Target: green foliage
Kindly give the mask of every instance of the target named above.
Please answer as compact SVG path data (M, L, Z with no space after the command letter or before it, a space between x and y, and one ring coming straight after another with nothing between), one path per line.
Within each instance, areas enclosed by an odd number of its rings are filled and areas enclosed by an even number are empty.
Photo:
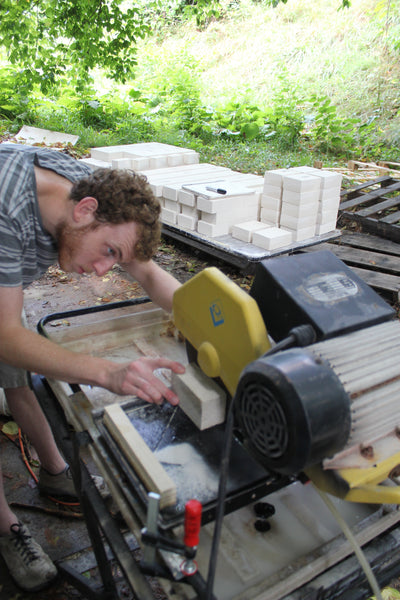
M222 14L222 9L220 0L169 0L165 1L161 0L156 0L147 9L151 15L155 18L155 23L153 20L153 31L156 30L164 31L166 25L169 25L190 20L194 18L197 26L200 28L206 27L212 20L219 19Z
M305 120L303 108L304 101L298 97L296 88L292 86L287 82L285 72L279 76L281 83L281 88L275 95L267 111L267 117L280 144L284 148L292 147L298 143L304 128L304 120Z
M265 0L267 4L275 8L280 4L285 4L289 1L287 0ZM339 4L339 9L348 8L352 5L350 0L342 0L340 6Z
M195 60L190 56L182 56L178 65L166 65L160 74L153 72L150 89L140 99L146 98L146 113L144 117L156 127L169 129L183 130L195 135L208 136L211 132L210 121L212 117L212 110L204 106L201 101L199 87L197 81L197 72ZM136 89L135 93L140 94Z
M221 14L221 6L219 0L184 0L182 13L185 18L195 17L196 23L199 27L205 27L213 19L218 19Z
M31 86L38 85L43 93L47 93L61 80L74 85L79 89L84 89L90 80L91 71L96 68L103 69L106 74L118 81L125 82L132 74L136 64L135 53L135 41L145 36L150 30L150 25L141 17L139 5L123 3L118 0L37 0L33 4L27 0L3 0L0 4L0 45L6 49L8 59L12 65L19 65L23 71L25 82Z
M342 118L337 115L337 108L332 104L330 99L326 97L320 98L313 96L310 99L313 113L312 116L312 126L310 130L310 136L315 148L328 152L339 154L348 152L355 144L357 136L357 131L360 124L359 119L349 118Z
M214 129L215 133L224 137L239 137L249 141L263 137L267 134L269 127L266 121L266 113L256 106L235 101L237 102L230 102L219 111L215 110L213 114L213 119L215 124Z
M30 87L22 73L13 67L5 68L0 68L0 115L7 118L15 118L24 119L28 118L27 108L30 101Z

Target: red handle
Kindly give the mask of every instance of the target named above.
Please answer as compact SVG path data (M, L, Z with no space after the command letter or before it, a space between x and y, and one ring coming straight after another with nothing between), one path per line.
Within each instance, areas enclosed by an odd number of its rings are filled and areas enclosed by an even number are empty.
M192 547L197 547L199 543L199 536L201 525L202 504L198 500L192 499L187 502L185 506L185 510L184 527L185 532L184 535L184 542L185 546Z

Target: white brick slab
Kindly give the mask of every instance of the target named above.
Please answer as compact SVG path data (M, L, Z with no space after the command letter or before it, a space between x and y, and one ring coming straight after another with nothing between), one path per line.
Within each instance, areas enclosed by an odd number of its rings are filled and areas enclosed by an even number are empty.
M15 138L23 143L32 145L44 143L46 144L67 143L75 145L79 138L79 135L66 134L66 133L24 125L15 136Z
M231 210L235 210L239 206L239 210L243 209L243 215L247 211L254 211L255 219L257 216L259 205L259 195L255 193L251 193L243 196L221 196L218 198L207 198L202 196L198 196L197 201L197 206L199 210L211 213L220 212L228 212Z
M327 200L320 200L319 205L319 209L318 207L319 212L328 211L338 211L340 204L340 198L338 197L336 198L331 198Z
M282 195L282 202L290 203L295 204L318 204L319 200L319 190L317 189L309 191L297 191L291 190L284 188Z
M306 240L312 238L316 235L316 226L315 226L303 229L296 230L298 231L293 231L293 240L294 242L298 242Z
M114 159L125 158L125 153L123 147L119 146L109 146L111 147L93 148L91 150L91 158L104 161L110 163Z
M177 221L177 213L178 212L169 210L162 206L161 211L161 219L163 222L175 225Z
M206 429L224 422L226 413L226 394L216 382L205 375L196 364L191 363L187 366L184 374L172 374L172 387L179 396L181 408L200 430Z
M280 223L281 226L293 230L297 230L315 226L316 224L316 215L312 217L297 218L281 214Z
M291 171L287 169L277 169L273 170L270 170L264 173L264 184L268 186L269 185L275 186L282 187L283 183L283 176Z
M180 212L180 207L178 203L172 200L166 199L164 199L164 207L168 210L170 210L177 213Z
M232 226L226 225L227 224L217 225L209 223L199 219L197 226L197 231L201 234L211 238L229 234L231 230Z
M210 213L202 211L201 210L200 215L201 215L200 220L215 225L217 224L217 214L215 213Z
M261 230L253 232L253 244L260 247L264 248L268 250L273 250L287 246L289 246L292 242L292 233L284 229L275 227L272 227Z
M282 196L282 187L268 184L264 184L263 189L263 195L268 196L269 196L278 200L280 200Z
M192 207L185 205L181 204L183 205L180 205L181 213L182 214L189 216L198 218L199 212L196 207Z
M229 170L224 167L219 167L205 163L199 163L201 164L184 165L174 168L166 167L166 168L143 171L142 174L147 177L150 182L163 183L164 185L180 183L181 185L193 183L200 183L211 179L221 177Z
M313 167L305 166L301 166L299 167L295 167L291 170L295 172L302 172L307 173L314 176L320 177L321 181L321 189L325 189L334 188L340 190L342 181L342 174L330 171L318 169Z
M197 227L198 220L197 217L193 217L188 215L181 214L177 214L177 225L182 228L187 230L196 231Z
M254 220L258 220L258 206L244 206L240 204L231 203L228 207L219 207L219 210L213 213L209 213L208 211L201 211L201 219L209 223L212 223L216 225L221 225L225 224L231 226L243 221Z
M111 160L111 168L116 169L131 169L132 167L132 160L129 158L116 158Z
M336 224L337 216L337 211L324 211L318 214L316 223L319 224L323 224L335 221Z
M331 232L336 230L336 220L333 222L322 224L317 224L316 227L316 235L320 235Z
M109 162L97 159L95 159L91 157L85 157L87 158L83 158L78 161L88 165L94 169L99 168L109 168L110 165Z
M190 191L196 195L211 199L215 199L252 194L256 193L254 189L249 188L239 183L231 183L228 178L220 179L214 179L207 180L190 184L186 184L182 187L186 190Z
M318 203L294 204L290 203L282 202L281 216L288 216L298 218L313 217L315 221L318 211L319 207Z
M198 153L185 153L183 156L184 163L185 165L196 164L199 162L199 158L197 154Z
M199 162L199 156L197 152L189 149L156 142L151 143L146 143L130 144L96 148L91 148L91 156L96 159L104 160L110 162L114 159L122 158L141 159L147 159L147 163L143 163L142 168L160 168L168 166L176 166L179 164L195 164ZM140 168L137 164L136 166L130 168Z
M265 223L272 224L276 226L279 226L280 218L280 212L275 211L264 208L261 208L260 215L260 221Z
M298 192L305 192L318 190L319 192L320 186L320 178L313 175L307 173L299 172L300 173L287 174L283 176L283 188L287 190Z
M175 200L173 201L178 201L178 193L181 189L181 184L171 184L163 186L162 196L166 199Z
M150 169L154 169L163 168L168 166L167 156L163 155L158 155L160 156L150 156L149 159L149 165Z
M244 242L251 243L253 238L253 232L262 229L266 229L266 224L259 221L253 221L255 220L234 225L232 228L232 237L233 237Z
M150 162L149 158L131 158L131 166L132 170L137 171L141 171L148 170L150 167Z
M185 205L191 207L195 207L196 205L196 199L197 201L196 195L191 192L184 190L181 189L178 193L178 201L180 204Z
M279 213L281 209L281 206L282 200L265 194L262 194L260 201L261 207L264 208L276 211Z
M167 155L167 163L168 167L173 167L178 166L182 164L182 155L178 153L172 153L174 154Z

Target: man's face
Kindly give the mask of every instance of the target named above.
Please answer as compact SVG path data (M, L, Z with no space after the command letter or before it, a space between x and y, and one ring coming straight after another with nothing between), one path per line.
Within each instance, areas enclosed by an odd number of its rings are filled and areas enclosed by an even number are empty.
M133 222L118 225L100 224L83 226L76 228L64 225L60 228L57 239L59 247L59 262L61 269L67 272L75 272L79 274L95 272L99 276L105 275L116 263L128 263L134 256L134 248L138 239L137 224Z

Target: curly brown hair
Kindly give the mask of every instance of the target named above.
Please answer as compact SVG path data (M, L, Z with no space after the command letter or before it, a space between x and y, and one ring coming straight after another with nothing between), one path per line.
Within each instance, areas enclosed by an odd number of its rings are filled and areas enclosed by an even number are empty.
M98 223L119 224L130 222L136 222L138 226L139 237L134 249L135 257L139 260L148 260L154 256L160 241L161 227L159 218L161 210L160 203L155 197L145 177L132 171L119 169L105 168L99 168L88 176L81 179L73 184L70 195L71 200L78 203L83 197L95 197L99 205L95 214Z

